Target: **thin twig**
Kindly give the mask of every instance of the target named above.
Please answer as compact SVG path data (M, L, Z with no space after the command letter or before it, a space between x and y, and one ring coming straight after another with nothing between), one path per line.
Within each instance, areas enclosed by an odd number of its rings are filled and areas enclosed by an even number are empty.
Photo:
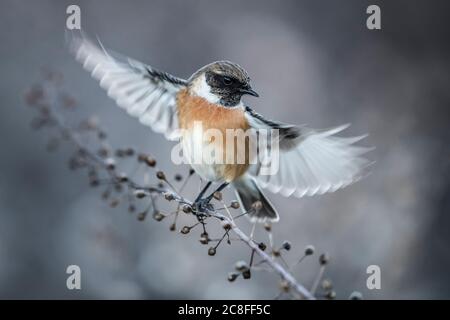
M121 180L121 176L115 170L111 168L107 160L99 156L87 147L79 133L68 126L63 119L54 108L50 107L48 117L59 129L62 135L72 142L77 149L83 152L83 156L90 159L94 163L96 167L101 168L108 174L112 182L125 184L129 190L140 191L144 192L150 196L151 206L155 211L154 195L163 195L168 192L172 193L174 199L178 204L178 208L185 205L190 206L194 208L193 202L181 196L179 192L168 182L166 181L170 189L164 187L144 185L139 184L129 177L125 181ZM253 234L249 236L245 233L236 225L235 220L247 213L244 213L233 218L227 208L228 217L216 210L204 209L204 211L195 213L200 222L204 226L204 216L216 218L224 223L228 223L231 227L216 244L216 248L225 237L229 235L229 231L233 231L239 240L245 242L248 247L252 250L252 265L254 255L258 255L262 260L253 267L264 263L277 274L288 286L290 290L296 297L304 299L315 299L314 292L317 287L315 283L311 291L307 290L302 284L298 282L290 272L273 257L262 250L256 242L252 240ZM269 238L270 246L273 247L273 241L271 233L269 231ZM320 272L323 273L322 267Z

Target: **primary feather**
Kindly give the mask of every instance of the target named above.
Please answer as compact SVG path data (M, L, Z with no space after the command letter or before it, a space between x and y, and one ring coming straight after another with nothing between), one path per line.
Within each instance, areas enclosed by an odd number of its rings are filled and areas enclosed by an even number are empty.
M173 140L178 138L178 121L176 111L176 95L180 89L185 88L188 83L184 80L173 76L167 73L159 71L147 65L132 59L119 56L105 50L101 44L96 44L84 36L72 34L69 44L76 58L93 77L99 81L101 87L107 91L108 96L114 99L119 106L124 109L132 116L139 118L140 122L150 127L156 132L164 134L168 139Z
M247 106L246 115L251 127L255 129L278 129L279 133L277 137L279 145L279 151L278 164L274 159L269 146L264 150L258 150L259 162L250 169L250 173L256 177L261 186L275 193L280 193L285 196L293 195L299 197L306 195L322 194L328 192L332 192L349 185L363 177L370 162L361 155L373 149L353 145L366 136L346 138L336 136L336 134L346 129L348 125L340 126L332 129L319 131L307 128L290 125L266 119ZM271 168L272 174L263 174L261 169L262 163L266 163L267 168Z

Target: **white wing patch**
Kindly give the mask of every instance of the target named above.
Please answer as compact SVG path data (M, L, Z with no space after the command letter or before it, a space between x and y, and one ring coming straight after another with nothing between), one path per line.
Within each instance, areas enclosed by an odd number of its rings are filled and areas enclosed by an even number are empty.
M75 54L76 60L80 62L86 70L91 72L92 77L99 80L100 86L107 91L108 96L115 100L117 104L132 116L139 118L140 122L150 127L156 132L164 134L170 140L178 139L178 122L176 108L176 95L179 90L184 87L184 80L176 78L168 74L157 71L150 67L137 61L127 58L120 61L112 56L100 45L100 47L83 36L75 36L70 41L70 45Z

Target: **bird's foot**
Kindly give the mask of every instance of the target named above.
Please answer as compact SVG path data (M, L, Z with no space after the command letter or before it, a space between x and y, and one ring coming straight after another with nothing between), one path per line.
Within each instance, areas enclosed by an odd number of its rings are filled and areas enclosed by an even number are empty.
M194 211L198 214L206 213L206 211L213 211L214 209L214 207L210 202L212 198L213 197L205 197L207 198L202 198L197 200L193 203L193 207Z

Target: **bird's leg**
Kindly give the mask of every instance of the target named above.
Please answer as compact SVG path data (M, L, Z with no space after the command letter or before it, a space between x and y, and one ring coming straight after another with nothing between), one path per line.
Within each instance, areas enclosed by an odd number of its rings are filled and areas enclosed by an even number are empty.
M200 192L196 199L195 199L194 203L198 202L203 196L212 183L210 180L203 188Z
M196 198L193 204L193 208L197 215L197 218L201 219L200 218L205 209L210 209L210 210L214 209L212 207L207 200L207 198L203 198L204 195L208 188L211 186L212 182L210 180L203 188L199 194Z

